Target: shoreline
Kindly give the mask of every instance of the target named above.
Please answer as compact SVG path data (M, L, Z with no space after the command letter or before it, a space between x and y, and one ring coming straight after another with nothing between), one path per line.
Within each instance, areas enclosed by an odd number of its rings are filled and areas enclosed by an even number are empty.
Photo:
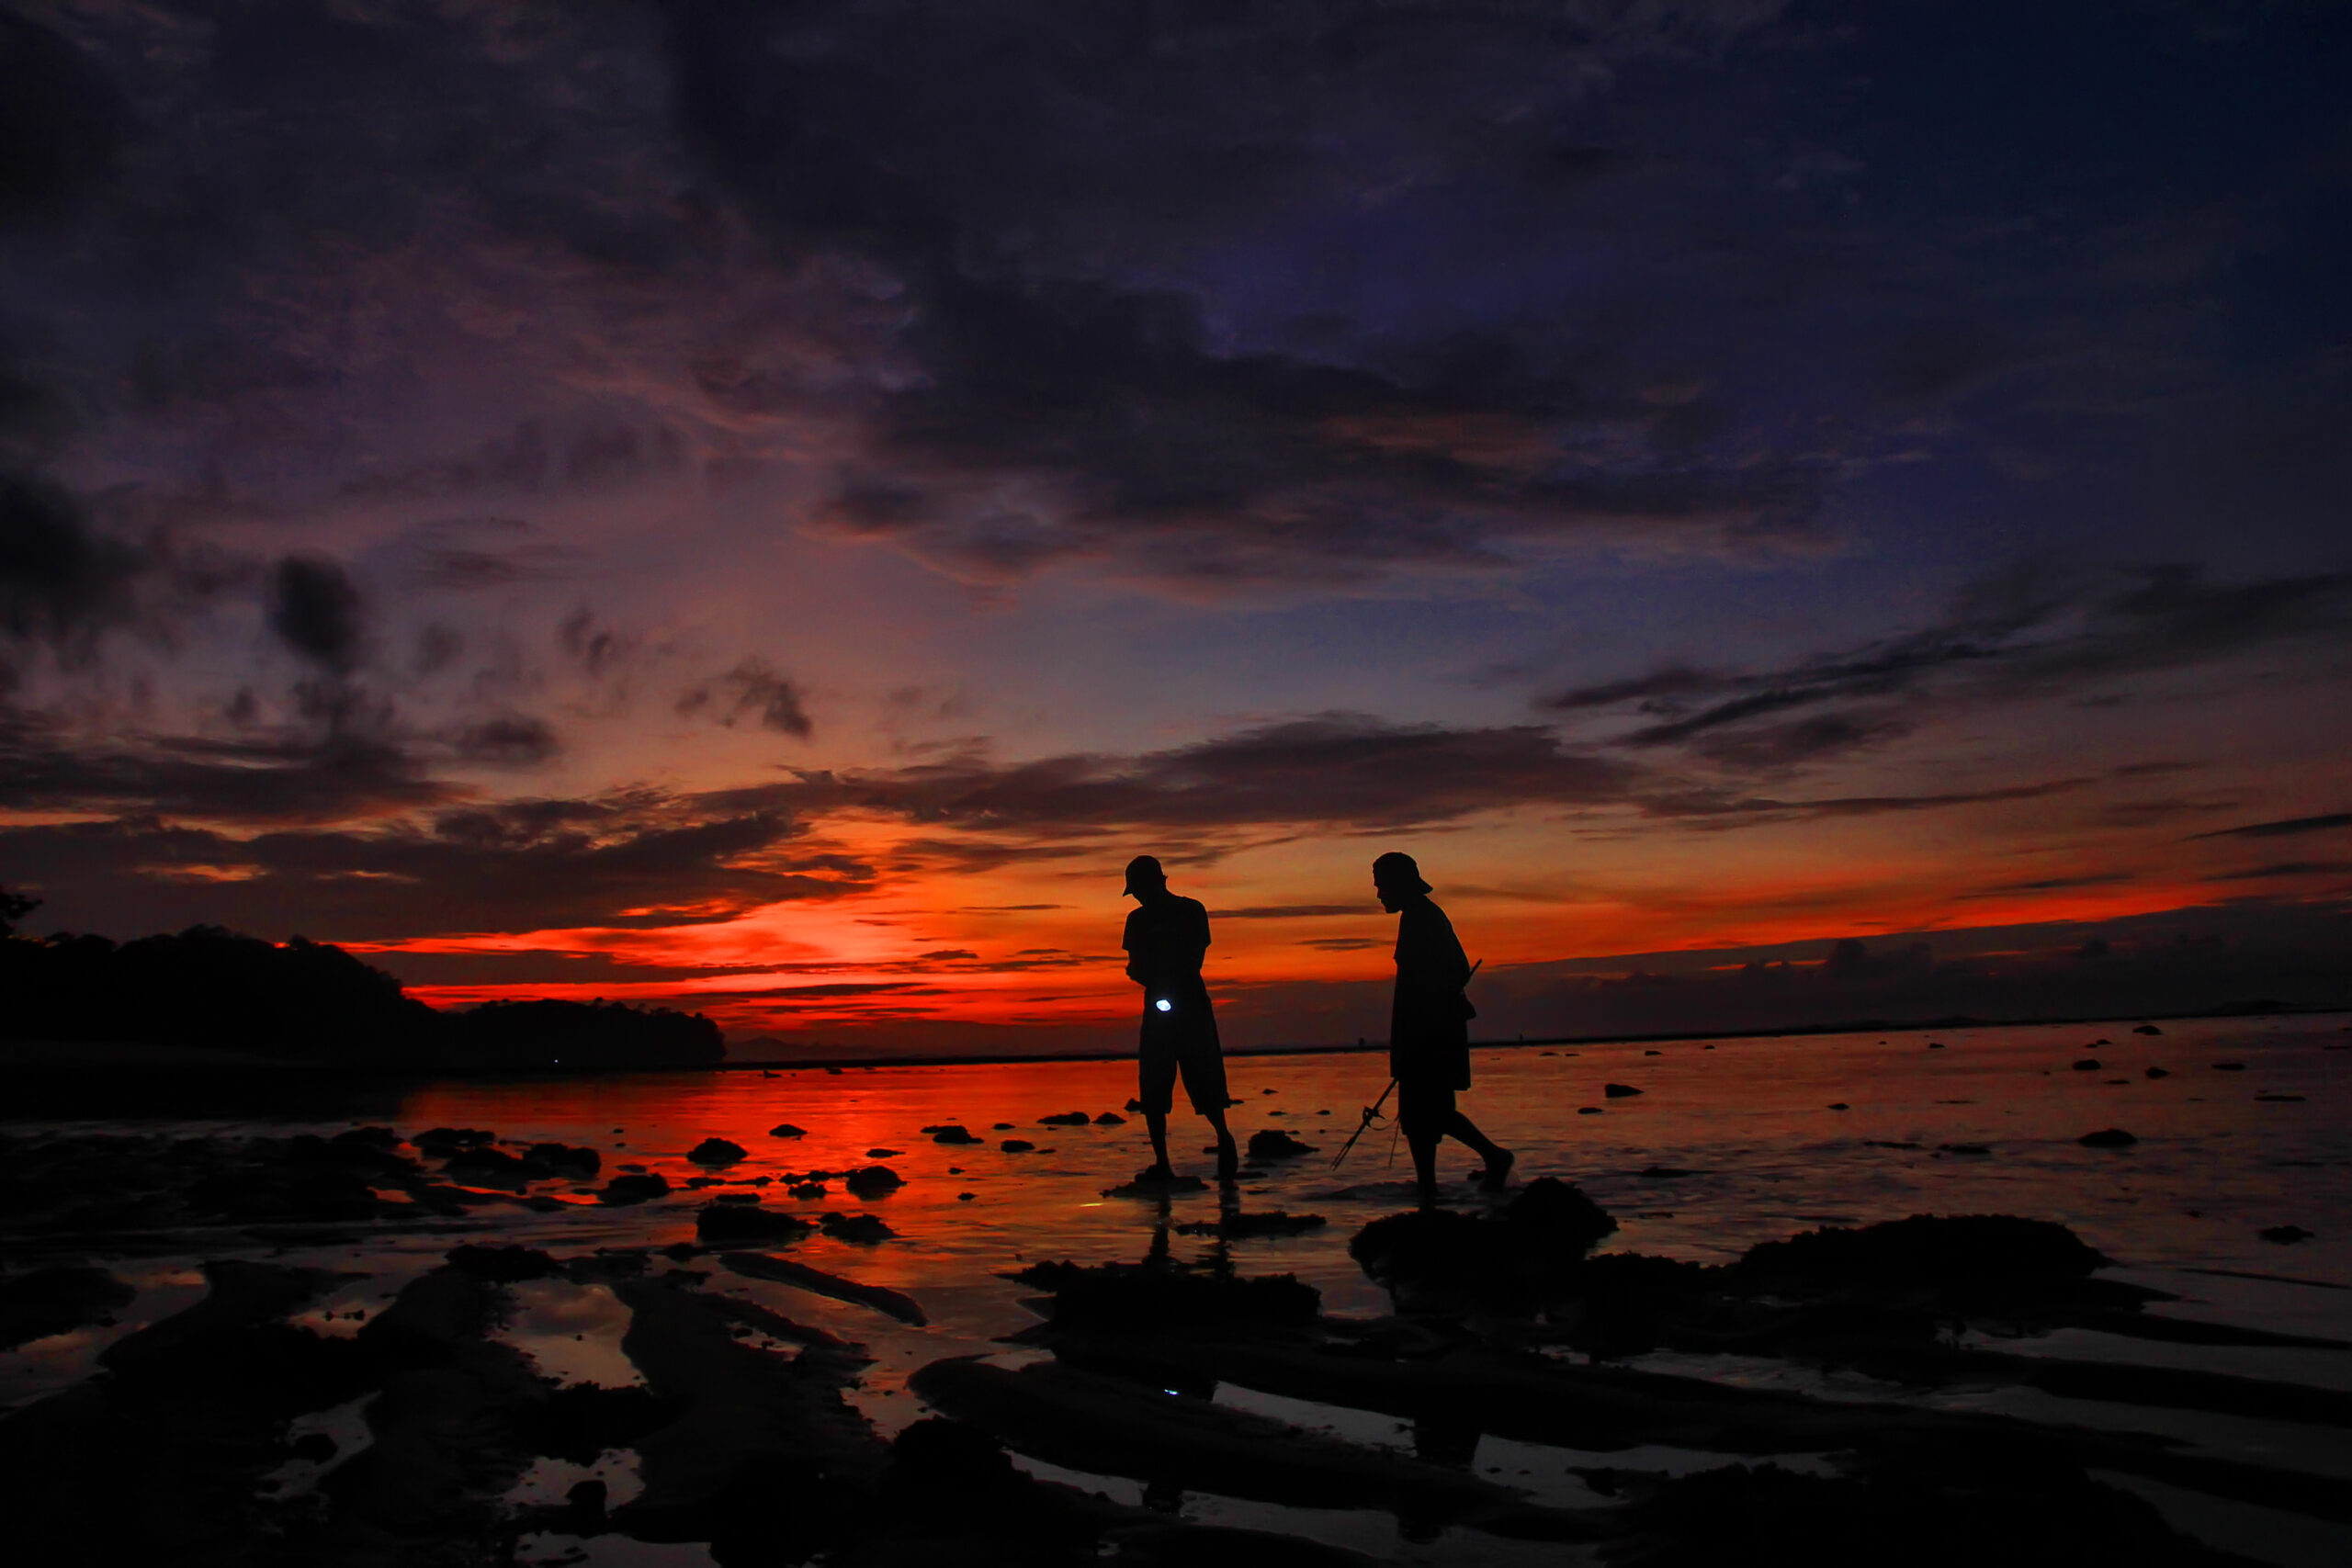
M0 1041L0 1072L18 1077L62 1077L136 1067L149 1072L230 1077L288 1071L312 1080L514 1080L624 1077L662 1073L819 1072L837 1074L879 1068L1131 1061L1132 1049L1035 1054L894 1055L850 1059L780 1056L695 1064L654 1064L547 1070L508 1068L476 1070L457 1063L334 1060L135 1042ZM1854 1020L1777 1028L1542 1036L1470 1042L1473 1051L1786 1038L1996 1028L2063 1027L2290 1018L2314 1019L2352 1015L2352 1005L2244 1010L2228 1008L2166 1013L1991 1019L1958 1016L1921 1020ZM1226 1049L1227 1059L1362 1055L1385 1052L1385 1043L1265 1044Z

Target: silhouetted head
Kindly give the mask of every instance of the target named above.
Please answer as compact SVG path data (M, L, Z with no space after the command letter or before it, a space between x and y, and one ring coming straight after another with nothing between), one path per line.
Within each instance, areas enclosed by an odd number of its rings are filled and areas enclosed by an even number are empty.
M1167 879L1159 862L1153 855L1138 855L1129 862L1125 869L1125 894L1142 899L1165 891Z
M1391 852L1377 857L1373 867L1375 888L1384 908L1394 913L1408 897L1430 894L1433 889L1421 878L1413 857L1397 852Z

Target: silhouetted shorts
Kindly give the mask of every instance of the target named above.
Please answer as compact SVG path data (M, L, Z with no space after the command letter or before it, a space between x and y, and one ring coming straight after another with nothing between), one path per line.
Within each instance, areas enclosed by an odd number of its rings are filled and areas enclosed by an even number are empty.
M1398 1122L1408 1139L1436 1139L1445 1134L1457 1111L1456 1090L1444 1081L1398 1081Z
M1181 1075L1188 1100L1195 1111L1202 1114L1223 1111L1231 1102L1219 1043L1213 1033L1161 1032L1146 1025L1139 1052L1138 1101L1146 1111L1165 1115L1172 1107L1174 1083Z

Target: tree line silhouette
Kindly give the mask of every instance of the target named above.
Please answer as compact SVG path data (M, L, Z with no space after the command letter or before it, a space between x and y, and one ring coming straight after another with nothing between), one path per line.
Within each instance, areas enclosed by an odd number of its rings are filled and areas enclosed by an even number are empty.
M542 998L490 1002L465 1010L443 1011L407 995L399 980L336 946L295 936L281 945L211 925L119 942L96 935L61 933L39 940L17 936L16 927L40 902L0 887L0 1038L90 1043L139 1043L232 1050L320 1063L512 1070L710 1066L724 1060L722 1032L706 1016L669 1009Z

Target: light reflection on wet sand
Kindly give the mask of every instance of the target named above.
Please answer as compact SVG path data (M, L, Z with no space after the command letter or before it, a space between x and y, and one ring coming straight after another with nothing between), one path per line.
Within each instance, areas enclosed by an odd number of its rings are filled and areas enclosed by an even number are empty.
M2005 1213L2064 1221L2139 1279L2188 1298L2169 1311L2302 1334L2352 1338L2352 1063L2342 1020L2174 1023L2152 1039L2116 1024L1821 1038L1480 1052L1468 1109L1521 1157L1518 1174L1575 1179L1621 1220L1610 1247L1714 1261L1814 1224L1867 1223L1915 1213ZM888 1434L922 1414L905 1380L940 1356L1003 1351L998 1337L1035 1321L1004 1272L1040 1258L1135 1259L1158 1244L1182 1260L1225 1256L1247 1272L1295 1272L1324 1291L1328 1311L1372 1315L1389 1304L1345 1255L1354 1230L1410 1199L1382 1124L1335 1176L1329 1161L1385 1077L1378 1054L1233 1059L1237 1131L1283 1128L1322 1152L1245 1172L1240 1207L1327 1214L1322 1231L1230 1244L1164 1231L1218 1214L1214 1190L1148 1201L1102 1195L1148 1158L1139 1116L1115 1126L1040 1126L1051 1112L1126 1113L1133 1064L1114 1061L425 1084L369 1116L411 1135L434 1125L487 1127L512 1143L559 1140L662 1172L680 1190L652 1204L536 1213L503 1201L434 1232L353 1230L349 1242L275 1246L231 1232L207 1235L189 1255L119 1265L141 1292L116 1326L40 1341L0 1360L11 1403L88 1374L105 1343L198 1298L197 1259L238 1252L365 1274L311 1305L300 1321L326 1333L349 1333L457 1241L514 1241L565 1255L691 1241L695 1210L713 1194L756 1192L767 1207L880 1214L899 1239L865 1245L814 1236L788 1249L801 1262L915 1295L932 1321L922 1330L784 1284L736 1277L707 1255L684 1265L795 1321L865 1343L876 1359L852 1399ZM628 1311L603 1285L521 1284L505 1337L557 1378L615 1384L638 1381L619 1346ZM2334 1351L2213 1350L2142 1342L2100 1346L2074 1330L2064 1342L2000 1341L2009 1352L2098 1356L2352 1386L2352 1356ZM780 1177L865 1166L877 1146L907 1185L867 1201L831 1179L822 1199L790 1199ZM2270 1424L2176 1418L2215 1452L2299 1463ZM1445 1542L1399 1543L1385 1516L1283 1524L1344 1545L1382 1532L1396 1561L1451 1561ZM352 1122L277 1116L140 1119L141 1131L335 1132ZM1687 1369L1733 1381L1800 1378L1829 1397L1884 1397L1791 1367ZM1547 1495L1582 1489L1558 1455L1501 1455L1503 1468L1560 1471L1526 1483ZM1187 1518L1263 1525L1266 1506L1195 1496ZM1172 1142L1194 1172L1208 1171L1203 1124L1180 1110ZM741 1162L707 1170L684 1156L713 1134L744 1145ZM2057 1414L2113 1427L2144 1424L2128 1410L2071 1405ZM2114 1125L2141 1140L2123 1151L2084 1148L2075 1139ZM2291 1249L2259 1240L2259 1229L2289 1221L2318 1234ZM944 1122L969 1127L979 1145L940 1145L919 1130ZM1448 1150L1453 1199L1472 1202L1467 1153ZM2301 1285L2185 1271L2214 1268L2298 1278ZM2352 1474L2334 1446L2306 1467ZM1610 1081L1641 1088L1639 1097L1606 1099ZM1347 1425L1361 1414L1329 1410L1317 1425ZM808 1130L798 1139L767 1134L786 1121ZM998 1148L1010 1136L1040 1145L1025 1154ZM2088 1049L2103 1070L2072 1069Z

